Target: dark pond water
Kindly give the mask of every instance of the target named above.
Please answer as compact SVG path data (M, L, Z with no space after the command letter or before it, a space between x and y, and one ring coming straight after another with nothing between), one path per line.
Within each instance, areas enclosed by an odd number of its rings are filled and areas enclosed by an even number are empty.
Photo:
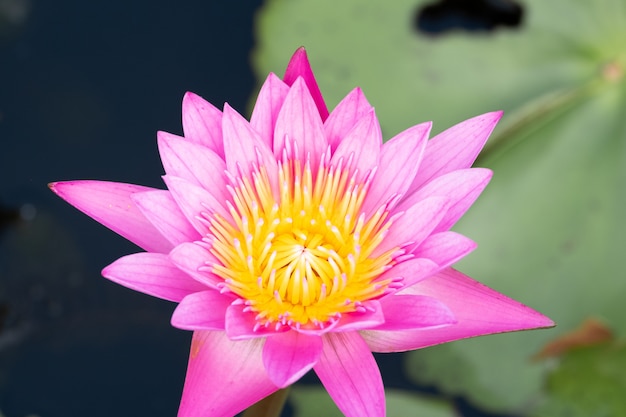
M253 15L260 1L212 2L195 0L142 2L65 0L57 1L0 1L0 144L0 333L0 411L8 417L21 417L32 414L44 417L85 416L175 416L186 366L190 334L169 327L169 317L175 305L124 289L100 277L100 269L123 254L137 252L137 248L67 205L50 192L46 185L49 181L86 178L115 180L161 187L161 169L156 146L156 130L181 133L180 102L188 89L219 105L226 101L243 113L255 83L248 61L253 42Z

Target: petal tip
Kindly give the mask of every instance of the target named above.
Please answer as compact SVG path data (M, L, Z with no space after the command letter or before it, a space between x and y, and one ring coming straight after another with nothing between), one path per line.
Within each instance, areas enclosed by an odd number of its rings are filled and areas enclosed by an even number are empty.
M111 265L108 265L101 270L101 275L106 278L109 279L110 279L111 269Z
M293 54L288 64L284 75L283 80L287 85L292 86L299 76L303 78L308 88L317 107L322 120L326 120L329 114L327 108L313 72L304 47L300 47Z
M545 329L552 328L557 326L557 323L548 317L540 313L536 313L540 316L537 319L536 328L539 329Z
M187 103L191 101L193 101L199 98L200 97L196 94L190 91L188 91L184 93L183 98L183 103Z
M490 112L477 116L475 119L488 124L492 126L495 126L500 120L503 116L504 112L503 110L498 110Z
M286 69L285 74L283 78L286 82L292 78L297 78L292 76L301 72L303 68L310 69L310 65L306 51L305 46L299 46L293 54L290 59Z

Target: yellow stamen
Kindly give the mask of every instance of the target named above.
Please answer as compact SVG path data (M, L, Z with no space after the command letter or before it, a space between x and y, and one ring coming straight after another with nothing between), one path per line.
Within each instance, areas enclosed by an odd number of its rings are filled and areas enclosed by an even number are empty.
M394 264L394 254L400 253L396 247L376 256L371 255L383 239L392 223L387 207L383 206L367 218L361 210L368 188L368 180L358 183L349 161L329 166L322 160L314 177L309 161L288 158L289 149L278 164L277 189L273 192L269 177L264 167L255 168L250 176L231 179L232 185L228 187L231 199L228 205L229 219L216 213L208 216L211 252L221 264L211 265L212 272L222 278L227 289L242 299L245 311L255 312L257 323L256 328L279 328L284 325L300 328L324 328L336 321L342 314L367 311L364 302L381 297L393 281L376 279Z

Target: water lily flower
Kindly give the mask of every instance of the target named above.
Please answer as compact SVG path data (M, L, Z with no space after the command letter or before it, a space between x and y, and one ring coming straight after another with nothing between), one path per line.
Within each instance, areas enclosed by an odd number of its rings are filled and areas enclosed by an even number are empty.
M165 172L165 190L105 181L69 181L50 184L52 190L72 205L145 250L119 259L102 270L104 277L135 290L178 303L171 320L173 326L194 331L179 416L232 416L281 388L294 383L312 368L341 411L348 416L385 416L383 381L372 352L400 352L479 335L552 326L552 320L450 268L452 264L476 248L471 239L449 230L481 193L493 174L487 169L470 167L502 114L494 111L465 121L428 140L431 123L414 125L384 143L376 113L359 88L353 90L329 114L303 48L293 55L282 80L271 73L263 84L249 122L226 103L222 112L192 92L184 96L182 108L184 137L158 132L158 145Z

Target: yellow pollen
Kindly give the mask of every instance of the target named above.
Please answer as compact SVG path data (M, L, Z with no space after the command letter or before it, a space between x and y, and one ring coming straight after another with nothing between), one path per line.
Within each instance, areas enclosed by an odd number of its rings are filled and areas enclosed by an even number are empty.
M249 177L239 178L228 188L232 199L228 202L229 219L217 214L209 215L211 251L219 262L212 265L212 272L224 280L225 289L235 294L242 300L246 310L255 313L258 326L272 327L289 326L301 328L324 328L337 320L344 314L364 311L363 302L381 297L388 289L391 280L380 281L379 276L394 264L394 254L399 253L396 247L376 256L372 255L391 225L387 208L383 206L367 218L361 210L368 188L366 181L357 181L355 174L341 163L335 166L328 166L322 162L314 176L309 162L283 157L278 166L277 189L273 189L270 179L264 167L256 168Z

